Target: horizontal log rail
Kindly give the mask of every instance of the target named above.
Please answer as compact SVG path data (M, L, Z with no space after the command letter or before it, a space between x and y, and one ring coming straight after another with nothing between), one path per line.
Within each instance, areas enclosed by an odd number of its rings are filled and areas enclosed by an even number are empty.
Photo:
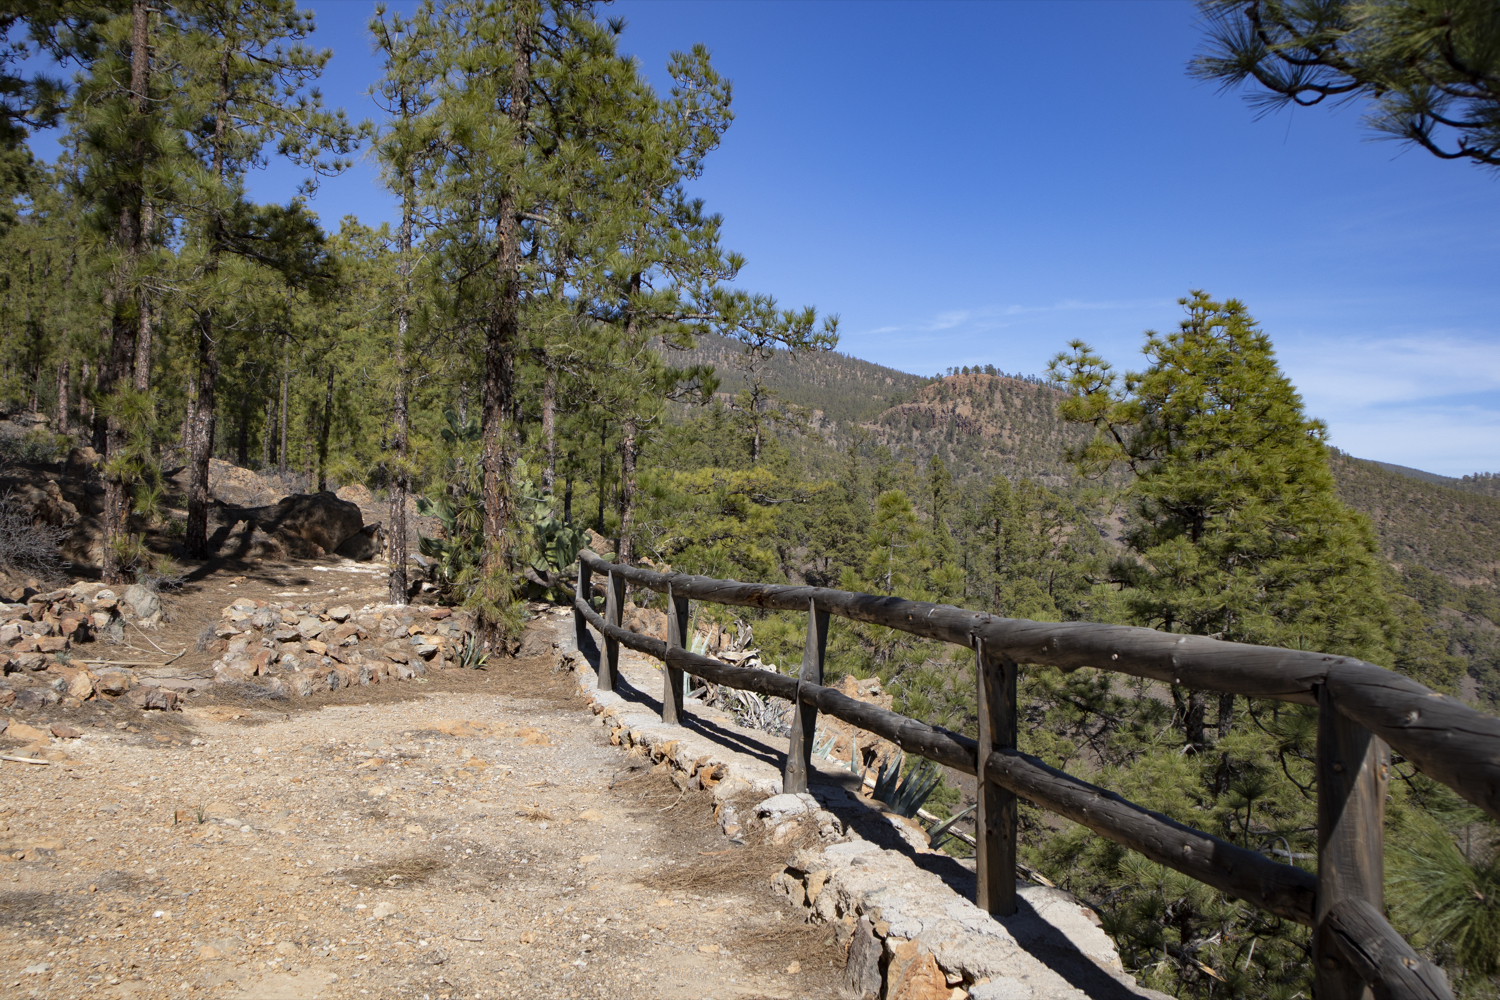
M1318 686L1328 683L1343 714L1369 729L1428 776L1444 783L1470 802L1500 820L1500 721L1398 674L1354 658L1221 641L1199 636L1177 635L1144 628L1080 622L1046 623L1000 617L946 605L821 588L734 582L613 564L586 549L578 558L596 573L607 573L649 589L701 601L774 610L806 611L811 600L821 611L971 648L982 639L986 648L1013 661L1064 668L1094 667L1197 689L1316 705Z
M1014 810L985 789L998 787L1229 895L1313 928L1315 990L1318 998L1452 998L1445 975L1413 951L1380 912L1384 801L1389 778L1389 744L1426 773L1500 819L1500 721L1389 671L1356 659L1090 623L1044 623L1004 618L937 604L818 588L744 583L617 565L585 549L580 553L574 617L579 638L591 624L606 642L599 669L601 687L613 689L620 645L661 660L665 674L664 721L679 722L681 675L686 672L718 684L787 700L793 704L793 728L783 772L783 790L805 791L817 713L829 714L939 764L980 777L980 815L975 829L979 903L997 916L1016 912L1011 871L1015 848ZM1099 668L1200 689L1318 706L1319 876L1177 822L1055 768L1013 747L1017 663ZM976 649L979 710L990 713L991 725L980 727L988 745L843 695L821 684L829 613ZM729 665L685 649L689 599L810 614L807 645L799 676ZM637 634L620 626L627 581L668 595L668 640ZM604 617L590 603L592 573L605 574L607 599Z

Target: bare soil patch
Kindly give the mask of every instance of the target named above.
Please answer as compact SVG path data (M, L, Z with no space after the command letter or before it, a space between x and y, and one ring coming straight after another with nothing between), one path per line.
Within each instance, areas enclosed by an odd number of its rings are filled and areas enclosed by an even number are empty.
M220 686L190 698L183 713L140 712L120 704L49 710L26 723L69 721L85 736L53 743L68 759L46 766L0 763L0 995L20 997L483 998L777 998L835 996L842 951L827 928L808 926L768 889L789 848L731 842L713 821L709 794L681 791L646 761L611 746L549 657L493 660L481 671L440 671L418 680L344 689L304 699L276 702ZM278 567L213 569L166 598L170 621L150 638L175 655L234 597L321 586L354 604L379 598L381 581L372 575L338 575L336 560ZM191 649L173 667L202 671L212 659Z

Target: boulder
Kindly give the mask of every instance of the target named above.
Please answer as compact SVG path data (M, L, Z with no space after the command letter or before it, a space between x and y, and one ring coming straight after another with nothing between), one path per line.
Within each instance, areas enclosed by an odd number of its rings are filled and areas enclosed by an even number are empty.
M145 587L139 584L132 584L125 590L121 600L134 614L137 618L146 619L159 614L161 610L161 603L158 596Z
M369 561L378 557L384 549L385 532L380 522L363 527L340 544L336 550L338 554L355 561Z
M263 531L289 541L300 541L306 546L314 546L323 553L335 551L346 540L360 531L364 524L358 505L340 499L333 493L325 491L317 494L295 494L284 498L274 506L258 508L247 513L247 518Z
M276 485L252 471L218 459L210 459L208 480L209 493L216 499L231 506L252 507L274 504L284 494ZM191 472L190 467L184 467L172 475L171 479L185 491L189 484Z
M64 476L71 478L85 478L91 475L102 458L91 446L73 447L67 454L64 469Z

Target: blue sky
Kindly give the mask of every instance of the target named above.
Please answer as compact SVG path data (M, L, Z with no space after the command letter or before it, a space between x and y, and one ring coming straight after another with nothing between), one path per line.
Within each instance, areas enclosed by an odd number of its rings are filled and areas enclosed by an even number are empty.
M725 217L726 244L750 258L740 283L794 305L840 314L843 352L925 375L955 365L992 363L1006 371L1040 372L1070 338L1084 338L1123 368L1139 365L1142 331L1177 323L1177 299L1194 288L1244 300L1269 334L1311 413L1329 423L1332 443L1355 454L1454 475L1500 467L1500 175L1368 138L1357 106L1284 112L1257 120L1241 99L1189 78L1184 67L1200 43L1194 7L1186 2L822 3L625 0L604 10L629 22L622 44L661 85L668 53L702 41L735 87L736 121L694 190ZM335 51L322 85L327 102L373 118L365 91L379 70L363 30L372 2L310 2L320 19L316 42ZM368 162L323 186L313 205L331 227L347 212L373 223L392 217L388 200ZM298 177L274 168L251 180L256 198L285 200Z

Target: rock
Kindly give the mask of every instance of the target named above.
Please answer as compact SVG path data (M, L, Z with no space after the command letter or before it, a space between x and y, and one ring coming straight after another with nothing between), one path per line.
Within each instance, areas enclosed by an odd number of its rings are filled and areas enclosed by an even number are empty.
M50 741L50 735L47 731L22 723L12 722L6 732L7 736L13 739L45 743Z
M127 699L137 707L143 710L159 710L163 711L180 710L180 697L177 692L166 690L160 687L150 687L142 686L136 688L129 693Z
M888 982L888 996L893 1000L949 1000L951 990L942 971L933 955L921 948L915 941L901 941L895 948L887 969Z
M60 723L53 723L50 728L52 736L62 739L76 739L83 735L81 731L70 726Z
M130 689L132 682L132 676L125 671L111 670L100 674L95 684L95 692L114 697L125 693Z
M844 974L845 985L850 994L862 999L879 995L882 983L880 964L883 950L880 940L876 936L869 916L861 916L850 943Z
M384 920L393 916L399 915L398 908L393 904L389 902L382 902L376 904L373 910L374 917L379 920Z
M756 806L755 813L767 828L779 827L789 819L793 819L816 811L820 808L815 798L807 793L795 794L783 793L768 798Z
M17 711L34 711L59 702L61 697L55 692L46 688L30 688L16 693L12 708Z
M71 448L66 457L64 469L64 475L69 478L85 478L92 474L93 470L100 463L100 456L91 446Z
M970 1000L1031 1000L1035 992L1026 983L1010 978L1000 978L972 987L969 991Z
M160 613L161 609L160 598L145 587L138 584L131 584L125 591L121 599L123 604L139 618L149 618Z
M379 557L385 546L385 531L379 522L361 528L342 542L335 550L340 555L355 561L369 561Z
M250 470L241 468L223 460L212 458L209 463L208 485L209 493L215 498L229 505L241 507L252 507L274 503L284 493L276 485ZM170 478L186 492L190 479L190 468L184 467Z
M347 621L354 613L352 608L347 605L341 605L329 609L328 616L334 621L342 624Z
M86 701L95 694L96 679L89 671L80 669L73 673L68 681L66 691L68 696L76 698L80 701Z
M198 951L198 957L200 961L210 961L217 960L223 957L223 953L217 948L211 945L202 945Z
M49 662L46 655L39 653L32 653L28 652L14 657L15 662L21 669L34 672L45 670Z
M69 639L65 636L41 636L36 639L36 647L38 652L45 653L54 653L66 651L70 644Z
M257 508L248 518L263 530L287 538L296 538L325 552L333 552L347 539L363 528L363 520L358 505L340 499L333 493L325 491L317 494L296 494L282 498L274 507Z

